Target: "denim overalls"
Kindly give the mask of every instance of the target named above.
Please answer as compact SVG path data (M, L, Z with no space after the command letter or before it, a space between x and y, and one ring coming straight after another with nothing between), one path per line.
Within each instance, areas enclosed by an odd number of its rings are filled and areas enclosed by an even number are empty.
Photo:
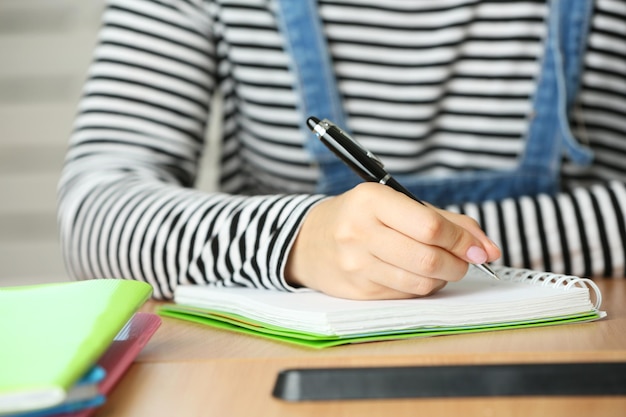
M577 94L593 1L579 1L551 0L549 4L548 29L540 72L533 100L533 113L525 137L525 147L516 166L509 170L464 172L441 178L432 178L422 175L394 175L396 179L421 199L439 206L542 193L555 194L559 189L561 160L564 153L576 164L589 164L592 159L591 151L577 143L570 130L567 116ZM322 144L305 126L305 120L310 115L330 120L347 130L346 120L320 18L316 0L277 0L277 13L281 30L286 36L298 84L296 88L301 97L301 125L310 139L306 144L315 162L319 164L320 174L317 191L326 194L338 194L363 181Z

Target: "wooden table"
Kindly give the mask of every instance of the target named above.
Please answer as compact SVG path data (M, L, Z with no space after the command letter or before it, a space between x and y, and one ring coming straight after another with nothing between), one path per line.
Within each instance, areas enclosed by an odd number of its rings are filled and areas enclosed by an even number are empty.
M215 329L175 319L167 318L99 412L98 417L218 416L223 417L248 416L276 417L287 416L456 416L626 416L626 396L538 397L504 397L362 400L290 403L272 397L271 392L278 372L283 369L298 367L532 363L577 362L626 362L626 279L598 279L597 283L602 290L604 301L602 307L609 315L599 322L539 328L510 330L333 347L325 350L313 350ZM150 301L142 311L154 311L160 303Z

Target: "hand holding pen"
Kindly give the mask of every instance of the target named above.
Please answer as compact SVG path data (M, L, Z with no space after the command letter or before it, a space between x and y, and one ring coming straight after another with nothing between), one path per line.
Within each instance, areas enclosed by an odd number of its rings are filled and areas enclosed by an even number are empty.
M314 117L309 117L307 124L312 131L317 134L320 140L332 151L366 181L374 181L389 186L395 190L404 194L424 206L424 203L392 177L385 169L380 159L362 146L341 129L326 119L322 121ZM495 279L499 279L495 272L486 264L481 262L474 265L491 277Z
M395 184L395 180L385 172L381 164L375 162L378 167L360 173L367 181L340 195L324 199L310 210L304 220L287 259L285 276L288 283L318 290L334 296L357 299L408 298L433 294L448 282L460 280L467 271L468 263L480 265L497 259L500 255L499 249L489 240L475 221L467 216L442 210L427 204L416 203L415 197L407 198L408 192L398 192L389 184ZM336 132L329 123L315 130L319 123L310 118L309 125L319 136L332 140ZM368 153L355 142L355 146ZM335 152L342 152L338 146ZM370 152L368 158L375 158Z

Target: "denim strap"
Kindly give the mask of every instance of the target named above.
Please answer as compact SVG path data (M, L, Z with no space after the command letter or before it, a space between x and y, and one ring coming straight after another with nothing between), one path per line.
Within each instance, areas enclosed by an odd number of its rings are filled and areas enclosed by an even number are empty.
M585 165L591 163L594 155L590 149L579 144L571 131L568 118L579 90L591 16L594 2L590 0L577 1L553 0L551 6L554 10L550 14L550 26L556 26L552 47L558 72L557 80L559 93L558 114L560 131L564 141L565 150L572 161L578 164Z
M588 164L593 158L591 151L578 143L570 130L568 117L578 91L592 5L593 1L583 0L578 1L550 0L549 5L548 30L540 72L533 100L534 112L525 138L526 144L519 165L509 170L462 173L441 179L418 176L402 179L405 185L418 195L436 204L445 204L470 198L487 199L544 192L553 193L558 189L561 159L565 153L577 164ZM312 115L320 118L329 118L347 130L346 118L337 86L316 0L276 0L278 24L287 40L287 49L292 59L293 70L296 75L302 128L308 138L307 147L320 168L319 192L333 194L343 192L362 180L356 175L309 132L305 125L306 118ZM485 190L477 195L473 197L467 190Z
M306 126L306 120L310 115L322 119L327 118L347 130L346 119L333 70L334 71L323 30L316 0L277 0L277 15L280 27L287 41L287 49L293 61L293 71L297 79L297 88L301 97L300 107L301 127L307 139L306 146L320 168L320 178L316 191L328 194L337 194L345 189L345 183L355 184L361 181L359 177L330 151L323 143L314 136Z
M548 29L541 69L533 101L533 115L526 137L526 146L520 168L527 170L558 170L564 152L577 164L589 164L593 157L590 150L580 145L571 132L568 117L578 90L585 48L589 14L591 1L573 1L551 0L549 4Z

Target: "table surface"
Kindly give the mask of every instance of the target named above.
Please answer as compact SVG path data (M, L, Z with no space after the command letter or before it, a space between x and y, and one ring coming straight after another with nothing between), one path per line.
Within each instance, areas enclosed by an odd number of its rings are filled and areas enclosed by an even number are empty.
M609 316L597 322L535 328L521 329L359 344L315 350L226 331L171 318L163 318L163 323L99 412L97 417L178 416L190 417L199 416L364 416L387 415L395 417L421 415L446 416L534 416L626 416L626 396L536 397L504 397L361 400L289 403L272 397L271 393L278 373L285 368L356 366L539 363L572 362L626 362L626 279L595 279L603 294L603 308ZM141 310L154 312L161 303L150 301Z

